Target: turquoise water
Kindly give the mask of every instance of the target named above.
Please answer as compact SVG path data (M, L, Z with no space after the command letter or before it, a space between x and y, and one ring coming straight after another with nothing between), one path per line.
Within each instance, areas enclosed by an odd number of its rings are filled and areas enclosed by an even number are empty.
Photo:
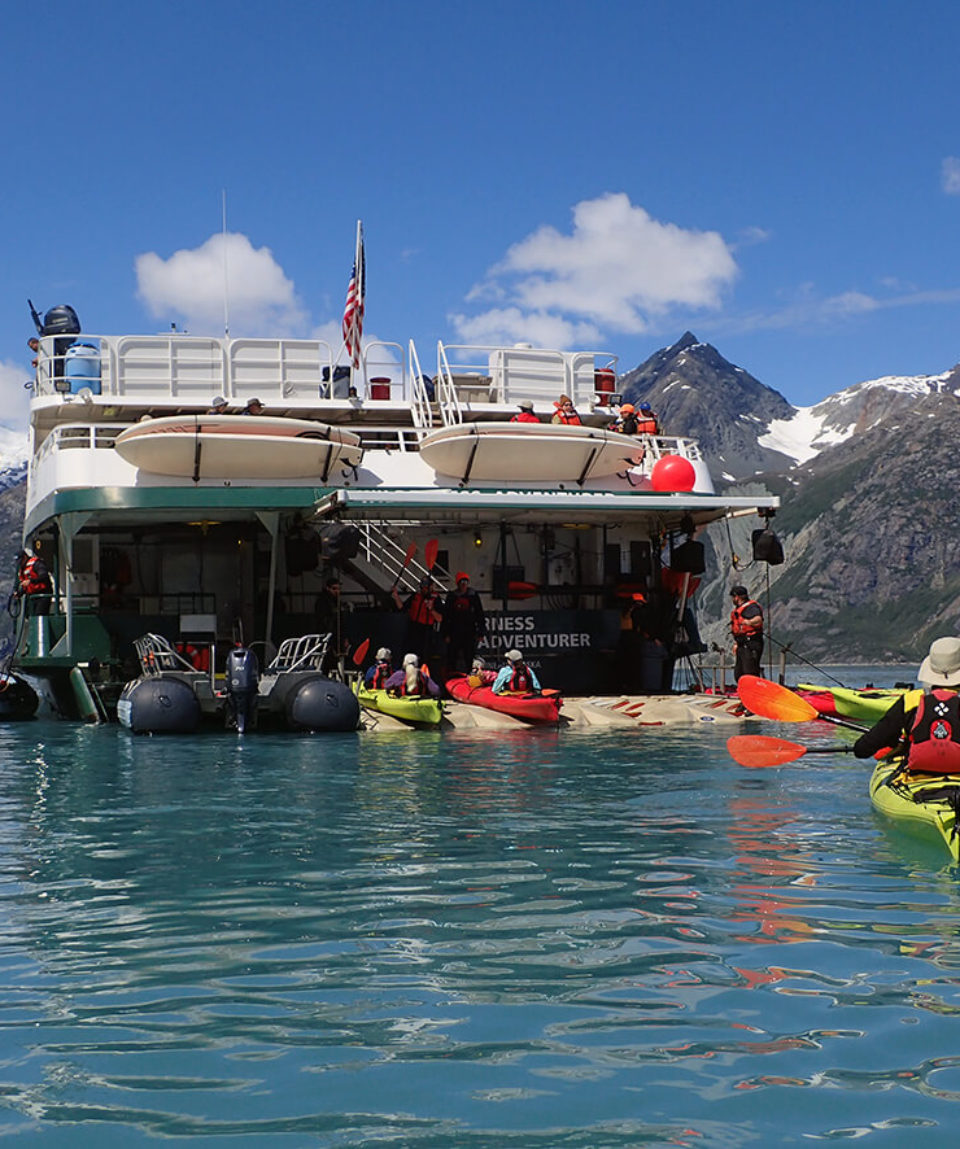
M874 818L866 795L866 767L847 754L812 756L778 769L743 769L724 753L728 734L763 731L830 745L848 736L833 728L736 726L609 733L408 734L137 739L124 731L39 723L0 727L0 1132L29 1145L128 1147L201 1138L222 1145L447 1147L765 1146L856 1139L878 1146L944 1145L960 1125L959 884L940 846L899 834Z

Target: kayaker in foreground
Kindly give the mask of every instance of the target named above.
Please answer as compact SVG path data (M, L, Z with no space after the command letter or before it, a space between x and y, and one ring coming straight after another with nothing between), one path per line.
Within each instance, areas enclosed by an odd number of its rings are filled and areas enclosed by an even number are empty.
M942 637L933 642L918 671L917 678L923 689L922 693L914 691L901 696L868 732L863 734L854 745L854 755L859 758L872 757L880 751L900 747L907 752L907 769L928 773L960 772L960 637Z
M404 656L402 668L389 677L385 684L386 691L403 696L413 696L437 698L440 694L440 688L420 666L418 656L411 652Z
M528 694L541 692L541 686L534 671L526 664L520 651L513 648L505 654L506 663L499 671L492 685L492 689L495 694L518 693Z

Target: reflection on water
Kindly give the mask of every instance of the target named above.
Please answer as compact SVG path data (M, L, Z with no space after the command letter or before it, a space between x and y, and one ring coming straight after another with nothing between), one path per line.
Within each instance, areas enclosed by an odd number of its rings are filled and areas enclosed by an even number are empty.
M38 724L0 729L0 978L0 1089L8 1129L76 1145L78 1123L88 1144L126 1146L164 1137L218 1137L246 1145L546 1146L762 1145L883 1133L885 1145L911 1144L919 1129L946 1130L957 1120L960 1072L956 877L935 845L904 837L875 819L868 806L865 767L847 755L811 757L778 769L744 770L725 756L725 731L544 732L137 740L118 730Z

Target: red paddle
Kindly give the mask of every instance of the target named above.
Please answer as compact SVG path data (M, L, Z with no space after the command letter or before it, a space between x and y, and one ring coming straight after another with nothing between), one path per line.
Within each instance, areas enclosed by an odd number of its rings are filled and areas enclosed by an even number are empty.
M778 721L790 722L825 721L863 732L869 727L836 717L820 714L812 704L787 688L769 680L744 674L739 680L737 686L739 698L746 708L758 716Z
M757 735L732 736L727 742L727 748L731 757L741 766L758 768L782 765L799 759L808 754L834 754L851 752L852 746L807 747L797 743L782 739Z
M417 549L417 543L411 543L407 548L403 562L399 572L393 585L391 593L396 590L400 582L402 575L413 559Z
M370 639L366 638L357 647L352 656L352 660L355 666L360 666L366 657L370 644Z
M435 538L427 541L425 545L424 554L425 565L429 573L432 570L436 562L439 549L439 541Z

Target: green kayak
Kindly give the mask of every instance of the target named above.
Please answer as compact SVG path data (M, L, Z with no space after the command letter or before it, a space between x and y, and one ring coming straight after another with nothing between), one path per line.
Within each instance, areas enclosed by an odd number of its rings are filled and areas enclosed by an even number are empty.
M439 699L392 695L382 689L371 690L361 686L357 692L358 701L365 709L374 710L415 726L435 726L440 723L443 711L442 704Z
M870 796L873 807L904 828L936 833L941 837L955 863L960 860L960 838L957 834L957 811L960 806L960 775L901 774L902 759L898 757L882 759L876 766L870 782Z
M821 703L816 702L812 697L815 691L822 698L826 696L832 697L834 710L838 715L860 721L875 723L901 697L908 691L896 688L878 689L871 688L855 689L821 685L801 684L796 688L805 694L822 713L827 712Z

